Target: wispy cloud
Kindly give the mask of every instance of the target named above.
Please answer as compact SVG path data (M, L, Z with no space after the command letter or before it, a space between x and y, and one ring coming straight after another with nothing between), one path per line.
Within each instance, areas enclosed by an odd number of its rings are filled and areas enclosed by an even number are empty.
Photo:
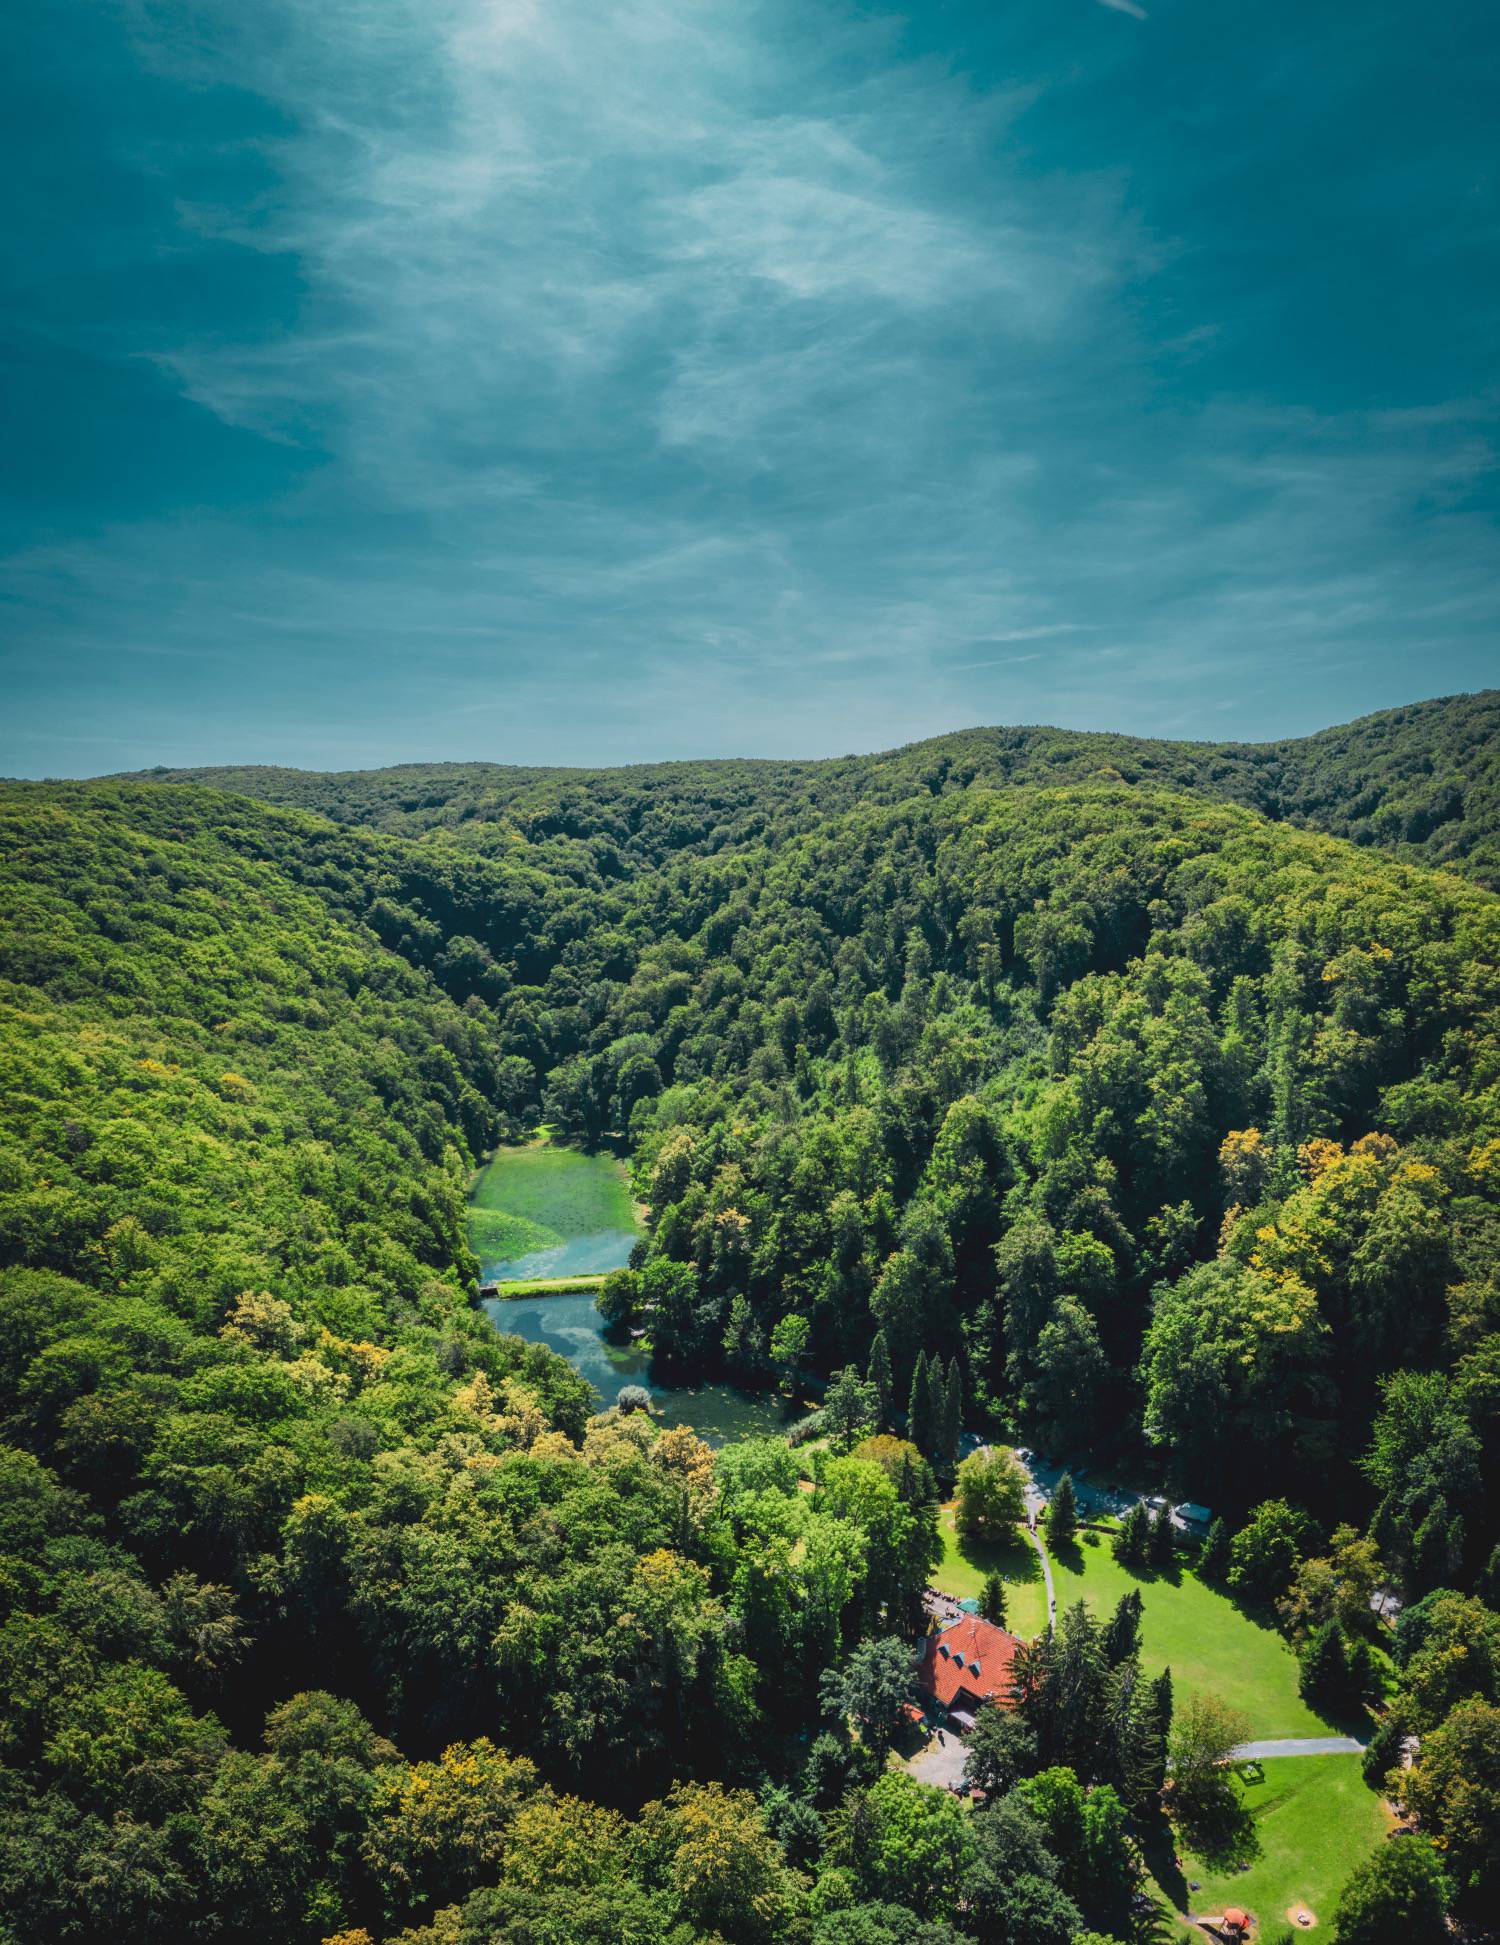
M1434 229L1359 207L1360 176L1272 177L1304 136L1368 168L1342 96L1331 104L1311 42L1290 67L1274 19L1234 66L1158 10L1153 33L1077 33L1077 17L1042 0L891 15L835 0L260 0L121 0L135 36L130 69L95 77L108 161L78 186L82 206L105 178L168 211L138 243L142 305L128 315L67 264L37 304L154 393L126 415L109 508L38 521L8 563L6 673L52 732L64 683L80 735L163 736L163 755L282 753L350 762L429 753L591 759L736 748L796 753L893 741L996 714L1148 729L1220 725L1226 693L1259 732L1345 709L1351 653L1362 657L1360 707L1396 699L1416 667L1453 689L1493 653L1496 401L1449 371L1490 312L1412 303L1459 223L1449 177L1427 152L1409 193L1443 220ZM157 515L131 495L165 382L216 443ZM274 485L245 505L215 488L220 446L271 454ZM1455 178L1492 145L1441 108ZM1201 170L1185 172L1174 104L1192 99ZM1258 112L1265 74L1294 73L1274 122ZM254 103L253 134L220 131L226 103ZM1326 244L1335 207L1358 254L1334 263ZM264 315L241 300L275 281L282 302ZM109 211L98 216L100 257L118 251ZM1387 49L1394 86L1410 53Z
M1000 336L1048 330L1118 276L1141 242L1110 197L1079 178L957 213L928 174L965 119L987 140L995 115L937 72L891 71L878 85L899 106L885 135L874 84L816 114L784 110L789 72L762 17L721 0L639 0L604 12L575 0L540 6L457 0L441 4L278 6L272 0L206 46L142 19L153 60L203 79L247 81L281 109L294 131L271 145L280 188L253 208L186 206L183 217L205 234L297 257L311 297L304 328L276 343L238 346L218 335L157 354L191 397L238 426L325 445L398 503L443 511L545 489L559 449L609 455L659 439L670 449L737 441L748 473L760 463L756 437L792 408L843 397L816 430L853 457L884 418L886 396L922 382L933 367L933 314L984 315Z
M1110 9L1127 15L1137 20L1148 19L1147 10L1134 0L1098 0L1100 4Z
M994 633L987 638L996 642L1026 641L1076 633L1089 625L1072 622L1063 622L1036 626L1012 628Z

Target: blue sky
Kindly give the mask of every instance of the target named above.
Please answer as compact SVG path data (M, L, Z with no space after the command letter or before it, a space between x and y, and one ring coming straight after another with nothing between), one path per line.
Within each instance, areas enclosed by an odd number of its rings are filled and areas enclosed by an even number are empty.
M930 0L914 13L814 0L47 0L1 27L6 435L0 450L0 771L76 775L161 762L263 761L338 767L432 758L597 762L736 753L810 755L879 747L977 722L1046 721L1159 735L1266 738L1498 679L1499 24L1488 5L1298 0Z

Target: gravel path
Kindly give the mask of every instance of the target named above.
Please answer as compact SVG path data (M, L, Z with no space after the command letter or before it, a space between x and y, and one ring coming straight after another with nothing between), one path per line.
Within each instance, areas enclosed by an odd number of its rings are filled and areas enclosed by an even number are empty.
M1056 1599L1051 1567L1046 1551L1039 1533L1028 1524L1028 1536L1040 1559L1046 1586L1049 1625L1055 1623Z
M1025 1477L1025 1501L1028 1518L1027 1527L1028 1537L1041 1562L1046 1588L1049 1626L1055 1623L1056 1599L1051 1566L1039 1532L1033 1528L1032 1522L1038 1518L1046 1503L1030 1464L1017 1456Z

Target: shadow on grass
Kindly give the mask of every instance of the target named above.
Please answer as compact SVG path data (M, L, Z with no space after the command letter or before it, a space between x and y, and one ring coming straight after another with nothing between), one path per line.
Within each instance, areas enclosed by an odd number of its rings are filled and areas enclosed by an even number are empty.
M1108 1547L1117 1564L1126 1576L1144 1586L1160 1584L1177 1587L1183 1583L1185 1562L1175 1556L1169 1563L1156 1564L1121 1560L1113 1554L1113 1548L1109 1536L1092 1533L1085 1536L1091 1545Z
M1158 1809L1149 1816L1142 1816L1137 1823L1137 1832L1148 1869L1176 1911L1187 1913L1188 1909L1189 1890L1185 1874L1177 1859L1172 1828L1165 1814Z
M1176 1813L1183 1840L1202 1860L1207 1869L1217 1874L1247 1868L1262 1852L1254 1816L1225 1777L1220 1788L1211 1789L1190 1806L1180 1806Z
M1012 1533L998 1539L966 1537L955 1527L955 1538L958 1551L963 1560L983 1574L996 1572L1009 1582L1034 1582L1042 1579L1041 1564L1034 1549L1027 1541Z

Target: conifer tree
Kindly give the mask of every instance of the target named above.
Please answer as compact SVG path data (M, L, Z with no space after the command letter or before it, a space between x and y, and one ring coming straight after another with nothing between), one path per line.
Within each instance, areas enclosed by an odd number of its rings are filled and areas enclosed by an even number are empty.
M1073 1768L1081 1778L1092 1774L1105 1721L1110 1689L1110 1672L1102 1649L1100 1626L1081 1599L1060 1615L1053 1639L1047 1674L1050 1691L1046 1711L1047 1734L1036 1725L1041 1753L1048 1766L1059 1764Z
M1164 1742L1172 1723L1174 1711L1174 1697L1173 1680L1170 1666L1166 1666L1152 1685L1153 1702Z
M879 1425L883 1431L889 1424L892 1403L894 1381L888 1343L883 1329L877 1331L871 1346L867 1372L869 1382L874 1388L878 1403Z
M943 1362L940 1355L934 1354L928 1365L928 1404L929 1446L927 1455L939 1472L950 1471L943 1448L944 1424L946 1412L946 1382Z
M1077 1533L1077 1510L1076 1493L1070 1474L1065 1473L1059 1480L1045 1516L1047 1541L1054 1550L1072 1544Z
M1445 1502L1440 1498L1435 1502L1415 1535L1407 1571L1408 1596L1419 1596L1436 1588L1450 1585L1463 1553L1464 1523L1461 1516L1449 1516Z
M919 1350L913 1371L907 1413L907 1438L925 1458L930 1457L933 1444L933 1432L929 1375L925 1352Z
M1138 1658L1133 1654L1111 1670L1108 1680L1104 1727L1095 1768L1095 1780L1113 1785L1131 1807L1145 1807L1158 1785L1154 1784L1157 1755L1153 1686L1141 1677Z
M1106 1656L1111 1665L1118 1665L1133 1656L1138 1648L1143 1600L1138 1590L1131 1589L1122 1595L1104 1631L1103 1643Z
M1149 1515L1143 1502L1137 1501L1125 1516L1112 1542L1114 1557L1123 1565L1139 1568L1147 1563L1150 1534Z
M1004 1579L998 1571L992 1571L985 1576L979 1601L979 1610L982 1618L999 1627L1005 1627L1007 1619L1007 1608Z
M1170 1507L1164 1504L1158 1510L1150 1526L1148 1557L1150 1565L1159 1568L1171 1567L1175 1558L1175 1538Z
M949 1365L943 1398L943 1405L940 1425L939 1462L950 1474L956 1470L962 1429L963 1405L962 1373L956 1354Z
M1196 1567L1199 1578L1210 1584L1223 1584L1230 1558L1230 1536L1223 1518L1215 1518L1211 1523L1197 1558Z
M1299 1686L1305 1699L1314 1704L1337 1710L1345 1705L1349 1683L1349 1676L1344 1633L1336 1620L1328 1620L1314 1631L1302 1653Z
M1373 1652L1370 1643L1361 1636L1346 1633L1346 1696L1345 1707L1351 1713L1356 1712L1378 1687Z
M1140 1797L1137 1807L1143 1807L1150 1797L1159 1795L1166 1783L1168 1738L1173 1718L1173 1688L1171 1672L1167 1666L1150 1686L1143 1712L1142 1773L1139 1779Z

